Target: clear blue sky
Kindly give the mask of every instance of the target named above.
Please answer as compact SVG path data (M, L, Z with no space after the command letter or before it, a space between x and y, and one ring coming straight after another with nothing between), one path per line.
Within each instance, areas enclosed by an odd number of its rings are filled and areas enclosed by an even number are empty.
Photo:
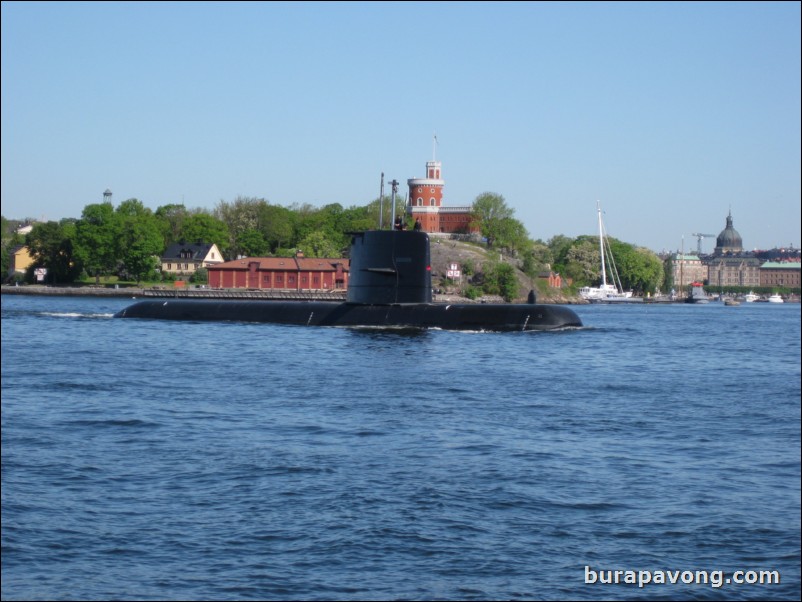
M288 207L294 203L364 205L378 196L381 172L406 184L407 177L422 177L437 134L437 159L443 162L444 204L467 205L486 190L503 195L534 239L596 233L596 200L601 201L609 235L659 251L696 247L692 233L720 234L730 209L746 249L800 245L800 71L800 2L715 3L412 3L138 3L2 2L2 214L9 219L79 217L85 205L103 201L103 190L111 189L115 204L134 196L153 209L170 202L211 209L220 201L247 195ZM702 242L704 251L713 250L715 239Z

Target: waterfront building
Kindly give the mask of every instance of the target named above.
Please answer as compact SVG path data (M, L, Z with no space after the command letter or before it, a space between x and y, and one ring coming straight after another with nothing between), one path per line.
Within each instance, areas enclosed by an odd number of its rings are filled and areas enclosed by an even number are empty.
M348 289L349 259L307 258L300 252L294 257L266 257L244 258L225 262L208 268L208 280L210 288L235 288L292 291L327 291Z
M766 262L760 266L760 287L785 288L800 288L800 267L802 263L798 262Z
M696 281L703 282L707 280L708 272L707 265L703 264L702 258L695 254L689 254L675 253L670 258L671 283L675 287L686 287Z
M442 167L440 161L433 160L426 163L426 178L411 178L407 180L409 189L407 209L407 214L411 217L413 222L420 220L422 230L431 233L461 233L466 234L478 232L477 228L470 228L472 206L449 206L443 205L443 195L444 181L442 177Z
M724 287L731 286L747 287L751 288L760 286L760 260L754 257L744 256L725 256L717 257L708 258L707 268L708 272L708 284L712 286Z
M19 245L12 248L9 253L9 257L10 261L7 275L12 277L15 273L20 274L25 274L26 270L34 261L30 254L28 247L24 245Z
M161 272L178 275L192 275L198 268L206 268L224 262L221 254L215 243L188 243L184 241L171 244L160 259Z
M762 262L753 253L745 252L741 236L734 227L731 210L726 219L726 226L717 237L716 246L711 256L706 257L704 262L707 268L707 283L711 286L725 287L729 286L750 287L760 286L760 266Z

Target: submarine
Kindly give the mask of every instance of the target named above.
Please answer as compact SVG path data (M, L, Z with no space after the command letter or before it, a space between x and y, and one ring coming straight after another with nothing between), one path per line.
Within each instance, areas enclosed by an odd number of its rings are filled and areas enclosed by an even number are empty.
M537 304L534 293L530 293L529 302L522 304L433 303L431 280L430 247L428 234L418 230L370 230L352 234L349 284L345 301L283 301L261 300L159 299L140 301L116 313L115 318L130 318L199 321L235 321L317 326L402 328L483 331L541 331L583 326L573 309L561 306Z

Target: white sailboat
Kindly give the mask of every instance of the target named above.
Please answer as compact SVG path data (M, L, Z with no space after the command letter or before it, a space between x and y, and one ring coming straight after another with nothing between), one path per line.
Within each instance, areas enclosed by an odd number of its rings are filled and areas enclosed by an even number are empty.
M599 240L601 260L601 277L602 281L599 287L581 287L579 293L582 298L591 302L601 303L614 302L626 302L641 301L632 297L632 291L624 291L618 274L603 224L600 204L597 200L597 206L599 230ZM607 270L609 264L612 283L607 282Z

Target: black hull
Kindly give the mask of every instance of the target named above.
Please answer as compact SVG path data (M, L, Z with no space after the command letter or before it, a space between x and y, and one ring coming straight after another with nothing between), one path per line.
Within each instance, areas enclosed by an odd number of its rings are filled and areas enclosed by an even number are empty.
M148 300L138 302L117 313L114 317L198 321L227 321L260 322L312 326L403 328L486 331L536 331L582 326L581 320L571 309L560 306L533 304L444 304L418 303L381 305L369 305L354 303L323 302L200 300Z
M503 331L546 330L582 326L581 321L573 311L565 307L535 304L533 292L530 304L432 304L432 292L429 239L426 233L415 231L369 231L353 234L350 256L350 274L346 302L303 301L161 300L141 301L119 312L115 317L203 321L240 321L315 326L439 329L452 330Z

